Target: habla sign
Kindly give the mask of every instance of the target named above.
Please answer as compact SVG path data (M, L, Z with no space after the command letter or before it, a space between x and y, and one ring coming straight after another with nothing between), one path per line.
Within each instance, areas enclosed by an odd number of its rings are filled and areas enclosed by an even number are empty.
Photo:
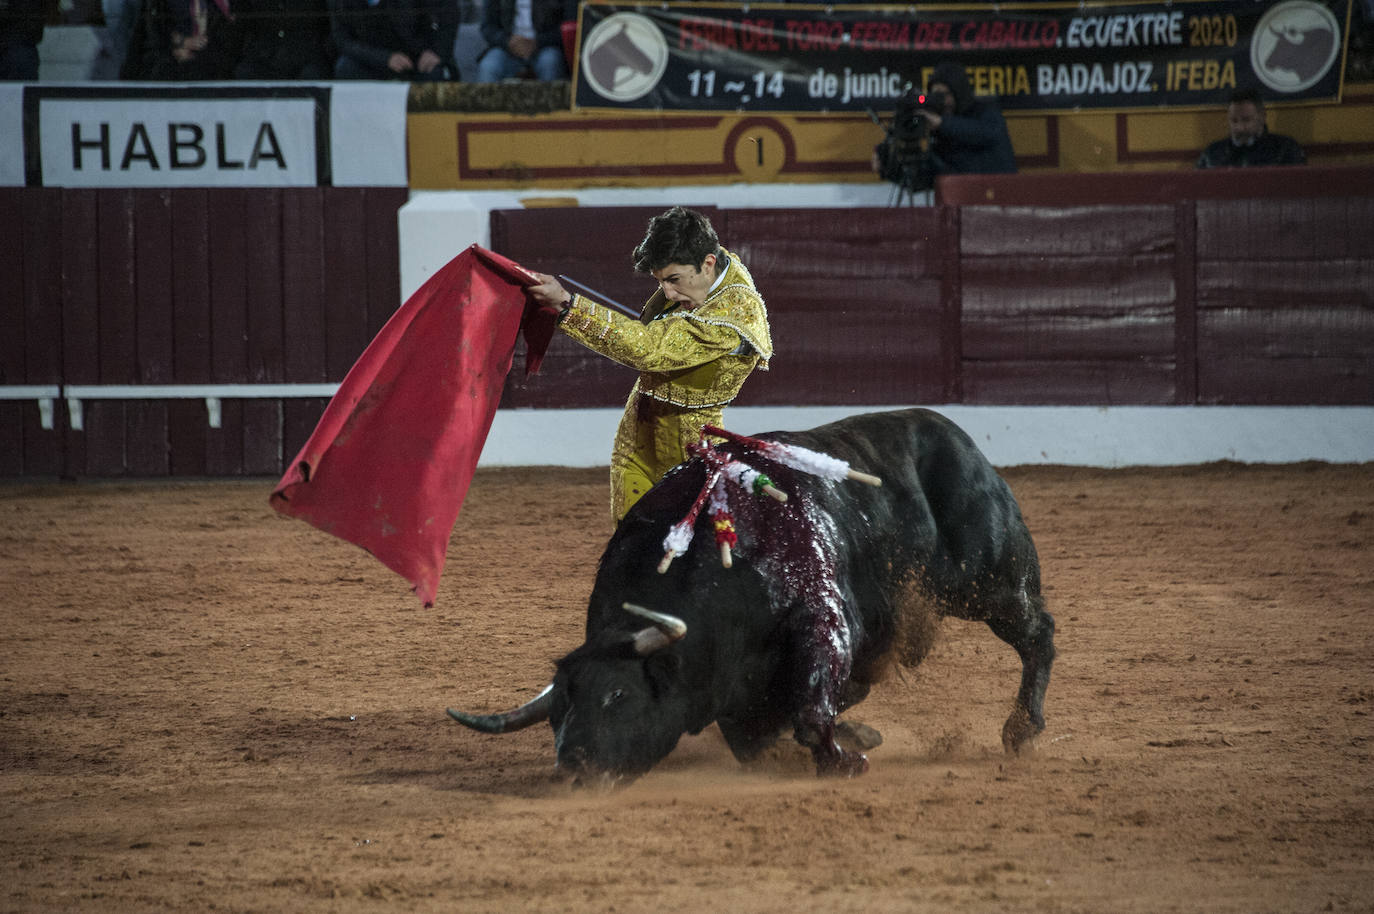
M408 182L406 155L406 83L348 83L232 84L0 84L0 185L63 187L234 187L405 186Z
M327 124L320 125L314 98L221 101L209 106L200 101L155 98L122 100L117 105L101 101L54 99L39 103L39 128L44 139L40 161L43 183L72 187L118 184L125 186L311 186L328 182L329 168L327 134Z

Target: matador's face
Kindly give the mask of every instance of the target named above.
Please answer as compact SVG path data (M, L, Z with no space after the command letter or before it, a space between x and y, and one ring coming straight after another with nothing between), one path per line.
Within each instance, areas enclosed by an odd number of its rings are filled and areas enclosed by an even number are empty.
M700 267L671 263L657 270L652 271L652 275L658 282L666 298L689 309L697 307L703 303L716 278L716 254L708 254Z

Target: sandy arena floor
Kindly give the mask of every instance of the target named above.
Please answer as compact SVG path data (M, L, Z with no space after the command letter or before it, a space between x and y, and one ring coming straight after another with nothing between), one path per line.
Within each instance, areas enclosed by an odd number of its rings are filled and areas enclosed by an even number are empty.
M482 470L456 529L437 608L423 611L399 579L361 551L268 509L271 480L0 485L0 910L635 912L1294 912L1374 911L1374 465L1282 467L1213 466L1162 471L1031 468L1006 471L1039 547L1060 652L1046 704L1048 727L1031 758L1004 758L998 736L1019 676L1014 654L982 626L949 620L924 667L882 683L854 715L884 732L865 778L817 781L804 754L785 753L762 771L738 767L714 729L688 739L650 776L618 792L572 791L552 776L552 737L546 726L500 737L478 735L447 721L445 705L492 711L527 699L548 680L553 659L578 644L586 597L606 535L604 470Z

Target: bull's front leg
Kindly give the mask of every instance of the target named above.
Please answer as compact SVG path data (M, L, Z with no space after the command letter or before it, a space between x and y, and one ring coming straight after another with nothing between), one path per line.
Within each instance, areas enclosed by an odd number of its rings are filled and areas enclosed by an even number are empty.
M835 719L841 708L841 696L850 676L852 661L852 633L838 604L827 603L824 607L805 607L795 615L796 624L792 633L795 688L798 703L794 715L794 734L797 741L811 750L819 775L852 777L865 773L869 766L865 755L843 749L836 741Z

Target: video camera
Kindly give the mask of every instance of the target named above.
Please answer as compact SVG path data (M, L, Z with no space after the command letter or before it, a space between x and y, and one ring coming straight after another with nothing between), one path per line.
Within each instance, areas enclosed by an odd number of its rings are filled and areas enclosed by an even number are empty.
M933 187L937 170L936 160L930 148L930 138L925 119L917 113L922 110L943 115L945 110L945 95L939 92L922 93L913 88L909 88L896 102L891 124L886 126L872 109L868 109L869 116L886 131L885 139L877 148L880 176L907 193L921 192Z

